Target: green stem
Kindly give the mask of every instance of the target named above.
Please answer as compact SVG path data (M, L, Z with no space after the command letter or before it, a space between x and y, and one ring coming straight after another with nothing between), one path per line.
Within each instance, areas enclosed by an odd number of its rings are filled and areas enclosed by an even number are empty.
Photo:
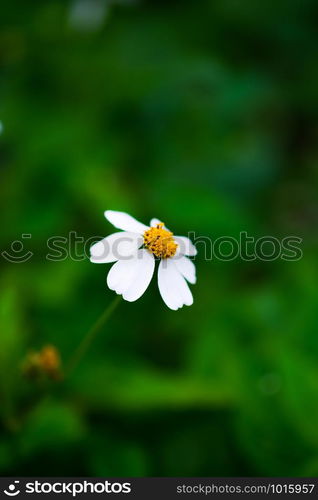
M93 325L84 337L71 357L66 370L66 374L70 375L79 363L84 355L87 351L98 333L99 332L118 305L120 301L120 296L116 296L114 300L112 301Z

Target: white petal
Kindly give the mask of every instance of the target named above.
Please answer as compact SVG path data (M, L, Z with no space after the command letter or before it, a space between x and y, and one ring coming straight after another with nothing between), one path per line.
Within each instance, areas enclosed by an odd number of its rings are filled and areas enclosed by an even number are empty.
M196 282L196 271L195 266L191 260L184 256L178 255L172 258L178 270L191 284L195 284Z
M115 291L118 284L122 278L123 275L125 271L124 266L124 264L127 264L127 261L117 261L111 268L108 273L107 278L107 284L110 289Z
M149 227L139 222L127 213L109 210L104 212L105 217L117 228L126 231L142 234L146 231Z
M117 260L126 259L135 254L138 249L143 244L143 240L142 236L135 233L123 232L114 233L94 244L90 249L91 256L90 259L92 263L106 263L113 262Z
M197 251L195 247L189 238L180 236L174 236L174 239L179 246L177 252L179 254L191 256L195 256L197 253Z
M107 284L110 289L113 290L118 294L122 294L131 285L138 263L136 255L133 259L127 260L121 260L116 262L111 268L108 274L107 279Z
M181 298L183 304L189 306L193 304L193 297L188 285L185 279L184 278L177 269L173 261L171 261L171 268L173 265L175 269L175 273L173 277L174 283L173 287L176 294L177 292L180 294ZM170 272L170 277L172 274L172 272Z
M158 282L159 290L163 300L170 309L176 310L184 305L191 305L193 302L193 297L185 280L177 269L173 260L171 259L162 259L159 265L158 274Z
M148 287L153 275L154 270L155 266L155 260L153 256L149 251L145 249L138 250L138 268L135 273L134 280L131 284L129 288L123 293L123 298L128 301L131 302L135 301L142 296Z
M132 260L121 260L115 263L110 270L107 277L107 284L110 289L115 291L117 294L121 294L125 300L132 302L140 298L147 288L150 282L154 272L155 260L152 254L144 249L140 249Z
M155 227L156 225L161 223L162 222L158 219L156 218L152 218L154 219L151 219L150 224L151 227Z
M168 262L162 259L159 264L158 273L158 285L159 291L163 300L170 309L175 310L182 306L182 304L179 295L174 294L170 285L170 278L169 271L166 264Z

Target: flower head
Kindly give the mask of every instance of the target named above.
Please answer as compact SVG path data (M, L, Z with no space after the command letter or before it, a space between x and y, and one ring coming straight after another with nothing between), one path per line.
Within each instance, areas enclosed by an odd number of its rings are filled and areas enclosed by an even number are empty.
M173 257L176 253L178 246L173 237L173 233L164 228L164 223L159 223L154 227L150 228L144 232L144 246L152 253L158 258L166 258Z
M163 300L170 309L176 310L185 305L190 305L194 302L187 281L192 284L196 283L195 267L193 263L187 256L194 256L198 252L188 237L175 236L159 219L152 219L149 226L144 225L126 213L107 210L104 215L114 226L122 231L114 233L93 245L90 250L91 254L90 260L94 263L108 263L115 262L108 273L107 282L109 288L122 296L126 300L132 302L141 297L147 288L152 278L155 267L155 258L160 259L158 270L158 287Z

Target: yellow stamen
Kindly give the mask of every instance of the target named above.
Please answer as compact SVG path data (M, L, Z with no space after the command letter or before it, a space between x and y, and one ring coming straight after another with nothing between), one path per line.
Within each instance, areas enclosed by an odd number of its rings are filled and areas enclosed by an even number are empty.
M158 258L162 258L162 259L171 257L175 255L177 248L177 244L173 238L173 233L163 228L165 224L160 223L155 226L157 227L152 227L144 232L144 246Z

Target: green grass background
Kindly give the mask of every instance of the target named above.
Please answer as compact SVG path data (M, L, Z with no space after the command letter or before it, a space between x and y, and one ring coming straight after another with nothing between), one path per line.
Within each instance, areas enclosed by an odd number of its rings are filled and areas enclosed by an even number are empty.
M108 1L105 11L91 0L89 13L97 11L95 23L73 2L57 0L10 2L2 8L0 38L0 118L3 128L0 138L0 170L1 250L5 250L25 232L33 235L24 245L35 254L28 262L13 265L0 256L0 474L5 475L42 475L141 476L318 475L318 397L317 138L318 38L316 26L317 4L314 0L243 1ZM165 308L154 281L139 302L121 304L72 376L59 383L40 384L24 379L19 366L28 352L49 343L56 345L65 363L85 333L115 295L105 287L109 265L93 265L87 260L46 261L48 237L76 232L85 239L114 231L102 215L106 209L127 211L146 224L152 216L160 218L179 235L194 230L199 237L238 236L241 230L253 236L302 236L304 256L299 262L206 261L201 251L196 259L198 282L193 289L194 305L175 312Z

